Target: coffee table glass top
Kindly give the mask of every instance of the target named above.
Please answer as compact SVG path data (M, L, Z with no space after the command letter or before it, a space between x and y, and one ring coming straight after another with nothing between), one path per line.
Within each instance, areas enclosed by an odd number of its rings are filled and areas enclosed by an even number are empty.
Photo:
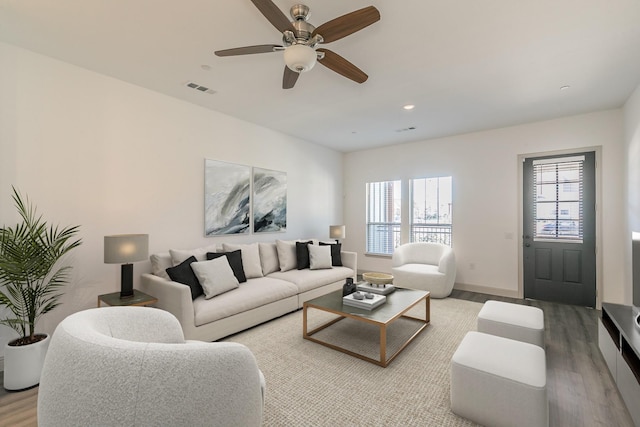
M423 299L428 292L419 290L396 288L396 291L388 295L385 303L378 307L371 310L362 309L343 304L342 299L342 290L335 291L308 301L305 303L309 306L316 307L339 314L344 313L368 319L377 323L381 323L386 324L398 317L405 309Z

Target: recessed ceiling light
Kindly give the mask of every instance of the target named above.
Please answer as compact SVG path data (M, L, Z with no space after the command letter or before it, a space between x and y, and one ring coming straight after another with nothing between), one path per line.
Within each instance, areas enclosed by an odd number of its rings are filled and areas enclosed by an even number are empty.
M408 104L403 106L403 109L407 110L411 110L415 108L415 105L411 104Z

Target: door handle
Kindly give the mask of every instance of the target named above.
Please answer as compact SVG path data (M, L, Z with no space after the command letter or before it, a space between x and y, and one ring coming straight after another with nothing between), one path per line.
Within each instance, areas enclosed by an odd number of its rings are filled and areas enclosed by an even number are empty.
M524 247L525 245L525 247L529 247L532 245L529 243L525 243Z

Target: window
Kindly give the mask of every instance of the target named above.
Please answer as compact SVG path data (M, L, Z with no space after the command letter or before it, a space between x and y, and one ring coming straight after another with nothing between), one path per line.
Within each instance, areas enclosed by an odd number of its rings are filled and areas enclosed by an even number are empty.
M435 177L410 180L410 242L433 242L445 244L451 247L452 223L452 177Z
M541 159L533 161L534 183L534 239L556 239L582 241L583 235L583 174L584 156L574 156L561 159Z
M434 177L409 180L403 197L401 180L366 183L367 197L366 222L366 252L370 254L391 255L396 247L405 242L436 242L452 246L452 177ZM403 223L403 211L405 216Z
M394 248L400 244L401 218L401 183L398 179L397 181L390 181L367 183L367 193L366 250L369 253L380 254L392 254Z

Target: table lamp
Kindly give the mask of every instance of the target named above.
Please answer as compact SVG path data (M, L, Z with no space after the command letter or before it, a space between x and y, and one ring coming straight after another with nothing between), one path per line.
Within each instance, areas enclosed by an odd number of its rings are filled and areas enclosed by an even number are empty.
M133 262L145 260L148 256L148 234L125 234L121 235L104 236L104 263L113 264L121 264L121 287L120 298L128 298L133 297Z
M346 234L346 229L345 225L331 225L330 228L330 238L335 239L336 239L336 243L339 243L339 239L344 239Z

